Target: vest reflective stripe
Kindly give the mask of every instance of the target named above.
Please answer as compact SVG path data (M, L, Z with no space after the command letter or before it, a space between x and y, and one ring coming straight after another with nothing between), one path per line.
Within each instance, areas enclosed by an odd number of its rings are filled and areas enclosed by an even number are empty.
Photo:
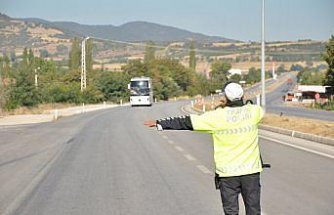
M236 134L240 134L250 132L255 130L259 128L258 127L257 125L254 125L250 126L246 126L241 128L233 129L228 129L215 131L214 133L218 135L223 135Z
M241 107L230 107L220 108L214 111L211 111L199 116L197 115L191 115L191 120L194 130L211 133L213 137L214 147L214 158L216 166L216 172L222 177L236 176L250 174L262 171L262 167L258 143L258 124L263 116L262 108L258 106L249 104Z

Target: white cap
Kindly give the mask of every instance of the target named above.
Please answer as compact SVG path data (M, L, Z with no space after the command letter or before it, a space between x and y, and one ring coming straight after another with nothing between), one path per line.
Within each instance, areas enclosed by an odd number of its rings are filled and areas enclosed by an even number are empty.
M226 96L228 100L232 101L236 101L242 99L244 93L242 88L239 84L235 83L230 83L225 87L224 91Z

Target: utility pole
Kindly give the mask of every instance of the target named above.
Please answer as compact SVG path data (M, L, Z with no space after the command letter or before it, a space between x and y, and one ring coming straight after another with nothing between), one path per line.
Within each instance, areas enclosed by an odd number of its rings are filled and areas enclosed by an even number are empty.
M264 111L266 111L266 106L265 89L265 0L262 0L262 34L261 51L261 79L262 87L261 100L261 104Z
M87 37L83 39L82 44L81 61L81 92L83 92L86 88L86 41L90 38L88 37Z

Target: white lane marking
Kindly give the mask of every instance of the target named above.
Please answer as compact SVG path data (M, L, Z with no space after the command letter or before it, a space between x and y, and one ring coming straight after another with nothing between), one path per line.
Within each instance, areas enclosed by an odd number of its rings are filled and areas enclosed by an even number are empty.
M184 149L178 146L173 147L178 151L183 152L184 150Z
M182 106L181 105L181 110L183 113L187 113L184 108L186 107Z
M202 165L197 165L197 168L205 174L212 174L210 170L206 167Z
M163 135L162 138L167 139L169 138L165 135Z
M197 159L195 158L189 154L184 154L184 157L190 161L194 161Z
M282 141L267 137L260 135L259 134L260 138L261 138L269 140L283 145L290 146L290 147L298 149L312 153L322 156L327 157L333 159L334 159L334 156L332 155L331 155L324 153L320 152L310 149L300 146L295 145L288 143Z
M7 127L3 127L5 128L0 127L0 131L21 131L24 129L17 127L13 127L11 128Z
M176 144L173 142L175 141L170 140L168 140L168 143L172 145Z

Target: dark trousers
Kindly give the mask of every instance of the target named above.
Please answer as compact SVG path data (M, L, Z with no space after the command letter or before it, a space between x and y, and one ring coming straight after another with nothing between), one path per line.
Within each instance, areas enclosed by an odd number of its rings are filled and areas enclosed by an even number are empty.
M260 182L260 173L253 174L241 176L229 177L219 177L219 186L221 194L222 202L225 215L239 215L239 210L238 197L241 192L241 194L245 205L246 215L261 215L260 196L261 187Z

